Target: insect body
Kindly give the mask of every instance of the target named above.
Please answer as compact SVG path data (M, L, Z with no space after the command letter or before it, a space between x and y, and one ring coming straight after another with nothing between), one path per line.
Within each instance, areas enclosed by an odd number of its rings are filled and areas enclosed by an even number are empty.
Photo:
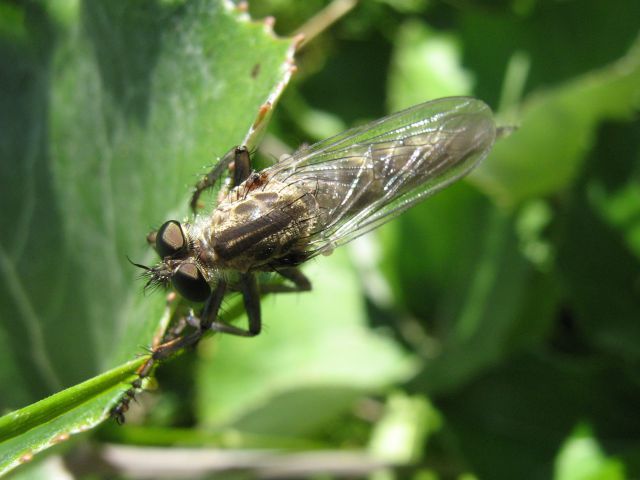
M329 253L335 248L384 223L429 195L445 187L466 174L488 154L496 137L496 127L491 110L481 101L466 97L451 97L421 104L365 125L357 127L298 151L259 173L251 172L249 153L245 147L233 148L196 187L191 203L195 212L200 193L214 184L229 165L233 166L233 186L220 200L212 214L196 216L192 223L182 223L172 220L162 225L155 237L155 247L162 260L154 267L144 267L151 283L171 284L187 300L205 303L201 315L187 323L195 325L195 332L173 338L154 348L152 357L139 371L140 377L148 375L154 362L185 346L195 344L205 332L212 330L246 336L258 335L261 328L259 297L261 293L310 290L310 283L297 267L318 254ZM229 290L242 293L249 321L248 330L220 322L218 312L223 297ZM256 272L276 272L289 280L289 284L257 285ZM131 394L113 410L117 418L121 420Z

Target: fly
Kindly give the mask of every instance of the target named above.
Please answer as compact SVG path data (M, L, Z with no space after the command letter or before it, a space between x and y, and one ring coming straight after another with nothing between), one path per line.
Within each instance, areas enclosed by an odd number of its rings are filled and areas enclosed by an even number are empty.
M200 194L217 183L229 168L232 172L231 186L222 192L217 206L210 215L196 215L193 222L166 221L153 237L161 261L153 267L142 266L150 284L171 285L186 300L204 304L200 314L190 316L181 324L193 326L193 331L183 335L177 328L159 345L153 348L149 360L140 367L137 380L112 412L121 423L130 400L156 364L178 350L196 344L208 330L250 337L261 332L260 294L308 291L312 285L298 267L315 256L325 254L388 221L417 203L467 174L488 154L496 138L497 130L491 110L484 102L468 97L451 97L424 103L347 131L302 149L259 172L252 172L249 152L245 146L234 147L196 186L190 204L195 214ZM231 292L241 292L248 319L247 329L228 324L219 319L218 314L224 296ZM287 282L259 284L256 277L258 272L275 272Z

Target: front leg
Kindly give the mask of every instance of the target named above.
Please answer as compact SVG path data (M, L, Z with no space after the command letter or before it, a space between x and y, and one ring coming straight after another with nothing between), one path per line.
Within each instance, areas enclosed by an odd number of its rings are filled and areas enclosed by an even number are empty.
M236 146L224 155L212 169L195 186L190 202L190 208L196 214L200 195L206 190L214 186L228 167L233 171L233 186L237 186L247 178L251 172L251 164L249 152L246 146Z
M218 321L214 317L208 324L208 328L213 331L231 334L246 337L252 337L258 335L261 331L262 326L261 317L260 294L257 284L255 274L249 273L241 275L239 283L239 289L243 297L244 304L248 319L248 329L241 328Z
M131 384L130 388L124 393L118 402L111 410L111 414L119 424L123 424L125 420L125 414L129 408L130 402L135 399L135 395L143 387L143 380L149 376L157 365L179 351L196 345L209 330L210 324L209 319L217 317L226 289L226 282L220 281L207 301L200 318L191 314L187 317L180 318L177 323L164 337L162 343L153 346L149 357L136 371L137 377ZM183 335L183 330L189 325L196 328L192 331Z

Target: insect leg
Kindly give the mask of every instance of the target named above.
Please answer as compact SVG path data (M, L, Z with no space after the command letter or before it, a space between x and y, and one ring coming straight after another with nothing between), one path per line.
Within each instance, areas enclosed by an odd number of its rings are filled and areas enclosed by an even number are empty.
M310 291L312 287L310 281L302 272L299 268L293 267L289 267L277 270L277 273L293 283L293 285L289 285L280 283L269 283L260 285L260 293L293 293L297 292Z
M233 181L235 187L248 178L252 171L249 152L246 146L239 146L235 148L234 154L233 175Z
M253 337L260 333L262 324L261 321L260 296L255 275L250 273L242 275L239 283L240 291L243 297L245 309L248 317L249 328L245 329L224 323L216 320L214 316L203 321L202 325L208 325L208 328L214 331L245 337Z
M210 171L195 185L190 202L190 208L195 213L197 209L200 195L206 190L214 186L215 184L228 168L232 168L233 172L233 184L236 186L247 178L251 171L250 158L248 150L245 146L238 146L226 153Z
M194 317L181 319L173 332L169 333L166 338L180 333L186 325L197 325L197 329L188 334L173 338L159 345L153 347L150 357L137 369L138 378L131 384L131 388L126 391L116 406L112 408L111 414L119 424L123 424L125 420L125 414L129 408L130 403L135 397L136 392L141 389L143 380L150 375L156 365L182 349L196 345L208 330L241 336L250 337L258 335L261 330L260 296L256 279L254 274L243 274L239 283L249 321L249 326L247 330L217 321L218 314L227 286L225 281L220 281L206 303L200 318Z
M196 330L187 335L174 338L153 348L150 357L140 366L136 372L138 378L131 383L131 387L124 393L118 404L111 409L111 416L120 424L125 423L125 413L128 411L131 400L135 399L135 395L142 387L143 380L150 375L157 363L161 362L169 357L174 353L184 348L194 345L199 341L203 334L202 330Z
M164 336L162 338L160 344L163 344L172 340L180 336L184 330L187 326L193 324L189 321L191 316L181 316L175 324L171 326Z
M125 414L129 407L131 400L135 399L135 394L141 389L143 380L150 375L156 365L181 350L196 345L210 328L211 324L207 319L216 318L226 289L226 282L220 281L205 305L201 318L196 317L191 314L187 317L182 317L163 339L163 343L153 346L150 357L136 370L138 378L132 382L131 387L125 392L117 405L111 409L111 414L119 424L123 424L125 420ZM180 335L187 325L196 326L195 330L185 335Z

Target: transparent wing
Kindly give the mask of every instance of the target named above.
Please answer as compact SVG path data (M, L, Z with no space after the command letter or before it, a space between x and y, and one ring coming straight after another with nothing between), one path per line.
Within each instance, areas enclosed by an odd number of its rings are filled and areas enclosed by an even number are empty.
M421 104L373 122L349 130L301 150L271 168L274 179L289 184L296 182L314 195L321 211L317 229L309 242L310 256L335 248L384 223L431 194L443 188L468 173L491 149L497 133L492 113L488 106L479 100L467 97L449 97Z

